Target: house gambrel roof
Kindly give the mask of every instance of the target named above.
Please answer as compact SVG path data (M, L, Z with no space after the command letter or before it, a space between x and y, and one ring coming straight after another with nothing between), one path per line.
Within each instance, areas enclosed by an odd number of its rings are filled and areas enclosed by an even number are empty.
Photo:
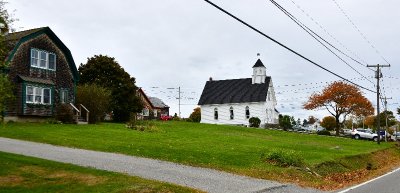
M265 83L259 84L252 84L252 78L241 79L221 80L213 80L207 81L202 93L198 105L215 104L239 103L252 102L262 102L266 101L269 85L271 81L271 77L266 77Z
M12 47L10 49L10 53L6 59L6 63L9 63L13 58L20 45L27 41L28 41L39 36L43 34L46 34L58 47L64 54L67 60L74 79L77 82L79 79L79 74L76 66L74 60L70 51L65 45L56 35L49 27L43 27L41 28L37 28L18 32L10 33L5 36L5 41L9 43Z

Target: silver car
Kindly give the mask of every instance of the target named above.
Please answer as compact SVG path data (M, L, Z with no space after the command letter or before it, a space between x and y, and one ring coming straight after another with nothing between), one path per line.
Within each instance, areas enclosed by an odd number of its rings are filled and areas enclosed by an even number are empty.
M353 138L357 140L360 139L369 139L375 141L379 140L378 139L378 134L372 132L371 130L367 129L355 129L351 131L352 138Z

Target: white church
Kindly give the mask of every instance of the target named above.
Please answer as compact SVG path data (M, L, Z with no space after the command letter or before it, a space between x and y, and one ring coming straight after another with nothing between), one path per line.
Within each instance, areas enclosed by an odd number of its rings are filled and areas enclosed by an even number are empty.
M201 123L238 125L249 125L249 118L254 117L258 117L261 121L261 127L266 124L278 124L279 113L276 109L277 102L271 77L266 75L266 68L259 58L253 67L253 73L252 78L224 80L211 80L207 81L199 101L198 104L201 109Z

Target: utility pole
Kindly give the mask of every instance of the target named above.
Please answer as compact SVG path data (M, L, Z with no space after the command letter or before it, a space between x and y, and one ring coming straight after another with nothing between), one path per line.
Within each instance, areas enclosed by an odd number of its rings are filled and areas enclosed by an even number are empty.
M179 116L181 119L181 92L180 88L181 88L179 85L178 89L178 93L179 105Z
M385 110L385 115L386 127L385 138L385 142L387 142L387 137L388 127L388 123L387 108L387 99L393 99L390 97L391 98L385 97L380 98L384 100Z
M380 68L383 67L390 67L390 65L382 65L378 64L376 65L367 65L367 67L376 67L377 69L375 73L375 77L377 80L377 121L377 131L378 135L377 144L380 144L380 111L379 101L380 99L380 89L379 85L380 81L380 78L382 78L382 74Z

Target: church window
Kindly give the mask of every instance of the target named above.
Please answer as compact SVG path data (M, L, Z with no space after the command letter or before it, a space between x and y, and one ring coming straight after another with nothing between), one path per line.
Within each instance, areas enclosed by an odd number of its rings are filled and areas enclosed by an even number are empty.
M230 107L230 119L233 120L234 118L234 114L233 107Z
M250 117L250 113L249 108L250 107L246 106L245 111L246 119L249 119Z
M218 110L216 107L214 110L214 119L217 120L218 120Z

